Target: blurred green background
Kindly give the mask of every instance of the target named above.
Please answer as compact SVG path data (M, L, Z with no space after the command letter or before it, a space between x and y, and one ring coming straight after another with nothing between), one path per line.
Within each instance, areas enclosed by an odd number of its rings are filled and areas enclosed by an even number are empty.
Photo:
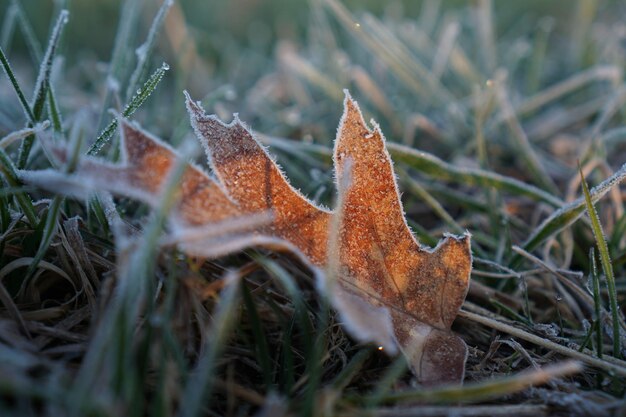
M223 48L233 42L242 45L264 46L269 49L279 38L301 39L305 36L310 11L309 2L305 0L214 0L210 1L178 0L174 8L179 7L194 36L200 40L200 50L204 57L216 59L224 52ZM71 15L64 41L64 54L71 59L78 59L86 54L92 54L105 61L109 59L114 42L121 5L125 2L118 0L22 0L22 5L33 25L38 39L43 43L53 22L53 13L61 7L69 8ZM495 0L494 5L498 32L502 33L516 28L542 16L553 16L557 23L570 22L570 14L576 13L575 0L537 0L519 1ZM377 15L392 14L416 19L423 7L424 0L381 1L377 0L348 0L343 2L351 11L367 11ZM148 27L153 17L149 10L156 12L161 0L143 0L144 13L142 24ZM466 0L447 0L439 2L442 9L463 11L465 7L472 5L476 1ZM12 44L21 54L25 52L24 42L18 36ZM0 16L5 16L11 0L1 0L0 5ZM617 0L601 2L603 8L621 3ZM576 30L563 24L557 30L563 31Z
M178 126L185 121L181 91L186 88L194 97L205 98L208 111L224 116L235 111L263 132L292 137L327 137L334 132L336 105L343 88L353 88L353 81L330 75L334 65L358 65L368 70L375 81L390 88L387 92L395 107L406 114L417 110L436 119L440 113L405 94L395 79L389 80L372 57L325 8L320 0L227 0L205 1L180 0L174 2L160 31L142 80L165 61L172 69L145 106L152 106L148 120L140 112L135 116L157 133L173 137L175 143L188 131ZM58 0L1 0L0 5L0 41L25 91L31 91L37 75L38 63L10 13L17 4L31 24L39 49L43 51L59 10L67 8L71 15L63 33L53 78L63 113L70 116L79 108L90 108L93 114L102 114L107 107L122 108L124 96L109 104L104 98L113 78L124 92L136 59L134 51L144 42L154 18L163 3L159 0L116 1ZM544 30L548 44L548 56L541 69L541 84L553 83L594 62L584 63L586 50L575 51L579 56L572 62L572 46L584 45L580 33L587 33L593 19L603 22L607 28L619 21L624 5L618 1L568 0L514 2L495 0L492 4L495 46L499 66L508 67L510 77L525 79L535 46ZM460 29L457 41L477 69L483 82L493 76L487 70L474 14L482 0L412 1L347 0L342 2L356 17L368 12L393 28L411 24L424 31L436 43L449 22L458 22ZM287 99L273 86L274 101L266 98L270 77L284 68L285 50L292 50L332 83L334 101L323 107L324 94L312 91L310 103L303 107L306 100L294 103L293 94ZM24 126L18 108L6 80L0 80L0 134ZM120 16L130 4L136 4L138 15L122 44L124 64L112 71L107 65L114 55ZM311 121L322 121L323 127L308 125L304 119L296 129L278 127L292 124L289 104L297 104ZM454 90L458 81L443 74L442 84ZM386 114L376 119L389 131ZM456 96L461 100L472 90L466 88ZM273 119L271 113L284 112L284 117ZM421 57L417 52L416 57L427 63L432 57ZM274 80L275 86L284 85Z

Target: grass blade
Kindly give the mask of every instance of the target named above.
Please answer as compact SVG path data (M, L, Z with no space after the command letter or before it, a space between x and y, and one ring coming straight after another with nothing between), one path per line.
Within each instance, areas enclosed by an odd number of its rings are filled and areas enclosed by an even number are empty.
M245 285L242 292L243 294L243 299L248 315L248 317L254 338L255 345L253 348L257 354L257 358L263 374L264 382L268 388L272 383L272 379L271 358L265 333L262 321L260 318L255 302L249 289Z
M526 389L533 386L544 384L552 380L572 375L581 372L583 368L579 362L573 361L567 361L527 372L523 372L510 377L500 378L458 387L454 386L437 389L395 393L386 395L383 399L388 402L423 401L440 403L461 402L477 402L512 394Z
M524 167L533 181L552 194L558 194L558 188L548 174L543 166L517 116L510 101L506 85L506 81L504 76L500 76L496 84L496 94L505 122L509 129L512 135L513 148L520 159Z
M15 10L16 15L19 26L21 28L25 41L33 62L37 65L41 64L42 49L40 44L36 37L35 32L25 13L20 1L16 0L12 0L12 5Z
M11 40L15 30L15 26L17 18L17 10L15 4L12 3L5 11L5 15L2 21L2 29L0 32L0 46L3 46L8 49L10 46Z
M55 55L63 28L68 21L69 12L63 9L60 13L51 35L47 49L42 62L37 80L32 104L31 105L32 113L35 122L41 121L45 107L46 98L48 97L51 70ZM36 136L32 135L24 139L20 148L17 164L18 169L23 169L26 165L31 150Z
M538 201L542 201L554 207L560 207L564 204L560 199L536 187L527 184L521 181L492 172L478 169L460 168L444 161L431 154L393 143L387 143L388 150L395 161L404 163L418 171L440 180L455 181L467 185L474 185L508 191L516 195L523 195Z
M52 123L53 130L56 134L63 135L63 124L61 115L57 105L57 102L55 96L53 86L49 86L48 93L48 113L50 116Z
M26 273L25 280L29 280L33 275L48 249L51 242L56 233L57 225L61 207L65 199L63 195L57 194L50 204L46 217L41 240L37 252ZM80 154L82 130L82 126L79 122L75 127L73 131L70 145L71 155L63 168L64 173L71 173L75 168Z
M461 310L459 316L484 325L491 328L542 347L584 363L589 366L604 370L621 377L626 377L626 362L612 357L606 357L602 359L595 357L592 351L584 349L580 352L576 349L566 346L564 346L547 339L528 332L519 328L505 323L501 321L465 310Z
M595 321L596 347L597 356L602 359L603 351L603 334L601 320L602 302L600 296L600 278L598 272L594 248L592 247L589 252L589 256L591 264L591 274L594 305Z
M17 95L24 112L27 118L32 125L36 124L36 120L34 115L17 81L6 56L1 46L0 47L0 62L2 66L5 73L9 79Z
M120 13L120 19L115 39L115 44L112 53L107 76L107 88L105 97L97 126L98 130L103 127L107 112L114 94L117 93L122 80L125 80L128 72L129 62L132 58L132 53L130 49L133 45L136 32L134 29L139 26L137 23L140 13L139 13L141 1L137 0L130 0L123 3Z
M151 76L133 98L129 102L122 113L122 117L128 117L134 113L145 101L150 96L164 76L165 72L169 70L169 66L164 62ZM86 154L92 156L97 154L111 138L118 126L118 121L115 117L100 134L94 143L90 147Z
M200 415L206 400L209 396L214 382L212 377L219 353L223 346L234 325L239 304L240 280L238 275L231 274L224 277L227 281L226 287L222 290L221 299L217 307L210 332L213 338L200 358L196 367L188 381L183 394L179 416L184 417L194 417Z
M596 210L587 184L582 171L579 165L579 170L581 178L581 182L583 190L586 209L591 221L592 229L598 248L601 262L607 283L610 306L613 324L613 356L617 358L621 358L620 340L621 338L619 320L619 313L617 301L617 293L615 285L615 278L607 244L604 232Z
M11 160L4 150L0 149L0 170L9 186L16 188L20 187L21 183L18 177L16 168ZM31 200L27 195L21 192L19 192L14 194L19 205L32 227L35 227L39 221Z
M532 251L548 238L554 234L559 232L572 224L582 216L586 208L586 203L583 196L565 205L564 205L547 218L536 228L523 245L523 248L527 251ZM598 185L590 190L590 196L592 203L596 202L606 194L613 187L626 179L626 163L618 171ZM522 257L516 256L511 260L511 264L514 268L519 265Z
M135 69L130 78L126 94L126 102L130 101L135 92L139 82L147 69L148 59L149 58L155 43L157 35L162 26L168 11L174 3L173 0L164 0L160 8L151 25L146 41L136 50L137 62Z

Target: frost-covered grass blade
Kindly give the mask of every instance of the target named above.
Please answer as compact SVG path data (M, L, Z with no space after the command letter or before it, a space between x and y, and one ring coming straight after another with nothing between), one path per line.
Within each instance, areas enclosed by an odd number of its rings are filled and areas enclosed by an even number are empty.
M169 69L169 65L163 63L149 78L131 99L122 112L122 117L129 117L138 109L153 92L165 74ZM118 126L118 121L115 117L103 130L96 139L87 152L87 155L96 155L106 144L115 132Z
M20 103L30 123L36 124L36 120L35 116L22 91L5 54L0 46L0 62L2 65L5 73L9 79L12 85L14 90L18 97Z
M581 169L579 169L584 196L586 210L591 221L592 229L597 244L604 275L607 282L609 300L613 326L613 355L618 358L623 357L620 349L621 343L620 314L617 302L617 293L615 285L615 278L608 248L604 232L594 205L591 194Z
M41 121L44 114L46 99L51 96L50 89L50 78L53 63L62 31L69 19L69 12L63 9L59 14L57 21L54 27L45 53L42 59L41 65L32 99L29 106L32 110L32 114L35 123ZM16 165L20 170L26 166L35 137L29 136L23 140ZM58 124L58 115L52 119Z

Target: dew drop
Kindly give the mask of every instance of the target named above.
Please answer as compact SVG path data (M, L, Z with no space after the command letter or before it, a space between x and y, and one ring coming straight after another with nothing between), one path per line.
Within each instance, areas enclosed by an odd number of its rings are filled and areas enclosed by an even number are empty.
M61 12L61 23L63 24L67 24L69 20L69 11L65 9L64 8Z
M161 67L162 69L166 71L170 69L170 68L169 64L168 64L164 62Z

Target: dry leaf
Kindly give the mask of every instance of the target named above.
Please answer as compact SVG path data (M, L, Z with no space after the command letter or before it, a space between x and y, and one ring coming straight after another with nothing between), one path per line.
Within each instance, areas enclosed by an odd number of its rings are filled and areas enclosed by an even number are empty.
M321 286L329 295L342 320L351 333L360 340L377 343L390 354L402 350L420 381L427 385L462 382L467 351L464 341L449 330L467 294L471 267L470 234L459 237L447 235L433 251L420 246L406 224L390 157L386 150L384 137L377 125L372 131L367 127L356 104L346 91L343 114L335 143L334 159L341 204L334 213L317 206L293 188L264 148L237 117L227 125L214 116L207 116L201 107L187 96L187 106L195 132L205 148L215 179L190 163L179 188L180 199L171 223L179 230L177 240L183 250L197 255L215 256L255 245L291 251L329 274L321 274ZM93 159L84 159L74 175L83 185L87 182L97 189L109 190L154 204L177 156L174 150L127 121L122 121L123 161L121 165L109 165ZM215 243L216 223L232 230ZM185 238L195 233L191 227L201 231L195 239ZM250 221L248 216L262 216L261 221ZM64 152L56 148L55 152L62 160ZM201 228L209 230L204 236ZM269 212L272 218L262 217Z
M351 161L351 185L345 193L339 241L340 253L340 276L345 288L374 305L387 306L393 324L394 334L400 348L409 359L421 381L429 385L462 380L467 352L465 342L449 330L466 296L471 268L470 235L461 237L446 236L433 251L421 247L408 228L401 204L390 157L386 150L384 137L376 124L372 130L368 129L355 102L347 95L343 115L335 144L334 161L340 185L346 159Z

